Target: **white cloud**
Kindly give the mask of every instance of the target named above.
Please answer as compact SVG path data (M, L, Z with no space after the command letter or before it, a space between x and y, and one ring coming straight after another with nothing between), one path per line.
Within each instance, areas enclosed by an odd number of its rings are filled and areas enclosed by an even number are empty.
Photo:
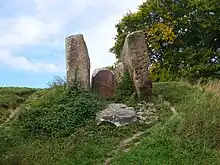
M128 1L123 0L119 1L114 0L106 2L118 8L118 12L114 13L110 15L102 22L98 25L93 25L92 27L84 29L81 31L84 35L86 40L90 55L91 63L91 72L93 72L96 68L100 68L111 65L113 64L115 60L115 56L109 52L109 49L113 46L114 42L113 38L115 37L116 31L115 26L118 22L128 10L132 11L136 11L136 10L139 4L140 5L143 0L135 0L137 1L127 0ZM102 3L105 1L101 1Z
M59 23L57 22L43 22L43 21L32 16L25 16L25 17L2 20L0 23L0 47L8 47L12 48L18 46L28 45L37 44L42 44L44 40L45 41L51 36L59 31L61 27Z
M60 44L64 45L64 38L66 37L61 35L68 34L83 33L88 46L91 61L92 71L96 68L113 64L115 57L107 51L111 48L114 42L112 38L114 37L116 32L115 25L129 9L132 11L136 9L138 5L140 5L143 0L113 0L109 1L97 0L66 0L65 2L62 0L33 0L35 6L35 10L32 14L26 13L19 17L0 19L0 47L1 51L0 58L0 63L6 65L10 66L16 69L21 69L33 71L59 72L61 68L65 71L65 67L56 66L55 64L30 60L23 56L17 56L14 50L16 47L22 48L29 45L39 45L43 44L54 45ZM94 7L98 9L111 7L115 9L113 13L108 13L104 21L94 25L89 24L80 31L66 32L66 26L76 18L80 18L81 14L87 11L88 7ZM93 19L91 12L86 14ZM65 58L65 54L63 54L63 58ZM26 6L22 7L26 9ZM74 30L74 24L72 25Z
M1 50L0 53L0 64L7 64L8 67L16 69L20 69L37 72L41 71L46 72L52 72L50 73L59 72L63 72L63 69L56 65L51 63L41 62L31 61L28 59L24 57L16 56L11 55L11 52L8 50Z

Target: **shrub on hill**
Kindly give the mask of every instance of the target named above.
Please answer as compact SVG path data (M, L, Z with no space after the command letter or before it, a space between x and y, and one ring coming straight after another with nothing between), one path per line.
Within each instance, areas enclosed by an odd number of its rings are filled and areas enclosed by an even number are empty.
M105 102L99 98L96 94L90 91L78 90L77 89L71 90L58 86L60 87L54 87L48 90L42 91L44 94L36 93L37 99L32 98L29 103L27 103L23 110L20 116L19 121L23 135L28 136L47 136L51 137L58 136L68 136L73 133L75 128L79 126L83 126L88 121L94 117L97 111L104 107Z

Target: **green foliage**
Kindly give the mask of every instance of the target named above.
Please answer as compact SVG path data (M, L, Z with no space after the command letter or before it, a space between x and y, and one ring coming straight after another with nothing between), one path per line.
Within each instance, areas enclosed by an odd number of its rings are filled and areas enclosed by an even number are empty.
M117 33L114 46L109 50L115 54L116 58L119 59L126 35L137 30L143 30L146 34L146 39L149 49L149 55L152 63L156 62L160 64L161 69L169 70L170 74L174 75L177 77L184 77L194 79L212 77L219 77L217 73L220 69L219 59L220 55L220 20L220 6L218 0L200 0L202 1L194 0L181 0L175 1L167 0L163 1L159 0L148 0L140 5L137 12L133 13L127 13L116 26Z
M116 100L118 102L124 102L124 103L130 100L131 96L134 95L133 98L135 95L134 96L135 90L135 88L133 84L133 80L132 80L130 75L127 69L122 77L122 79L120 83L119 83L117 87Z
M173 80L176 77L173 75L171 75L170 70L165 68L162 68L160 64L161 63L153 63L149 70L151 80L153 81L151 82L164 82Z
M24 135L27 136L33 135L34 136L47 136L51 137L58 136L68 136L74 132L75 128L79 126L83 126L87 121L94 118L96 112L98 112L104 106L104 102L97 96L91 92L80 90L66 90L61 87L57 88L52 88L45 93L42 97L37 99L36 102L32 102L25 108L20 116L21 129Z

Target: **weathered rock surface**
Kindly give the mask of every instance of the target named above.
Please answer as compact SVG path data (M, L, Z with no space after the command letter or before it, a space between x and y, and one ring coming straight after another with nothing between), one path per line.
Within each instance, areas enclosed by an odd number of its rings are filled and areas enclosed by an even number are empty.
M129 72L133 80L134 85L137 91L139 98L145 98L151 95L152 93L152 83L149 77L149 73L148 68L150 64L150 59L149 59L147 43L146 44L145 37L143 31L135 31L127 36L124 43L123 49L121 55L122 61L124 65L124 66Z
M87 47L82 34L76 34L78 35L74 35L66 37L65 41L66 53L66 70L68 85L71 86L72 86L74 82L79 86L82 88L87 89L90 87L90 60Z
M111 99L115 98L116 92L116 83L115 74L111 71L107 69L103 68L99 68L101 69L97 69L93 72L92 79L92 88L96 90L100 93L101 97L105 98L106 99Z
M138 104L137 111L137 117L140 123L144 123L150 125L150 124L154 124L157 120L158 118L157 114L157 110L154 105L153 103L147 103L143 102L142 104Z
M104 122L108 122L113 124L117 126L121 126L126 125L131 123L136 122L137 118L135 111L133 107L127 107L127 106L123 104L119 104L113 103L114 104L109 104L104 110L97 114L96 118L97 118L99 124L104 121Z

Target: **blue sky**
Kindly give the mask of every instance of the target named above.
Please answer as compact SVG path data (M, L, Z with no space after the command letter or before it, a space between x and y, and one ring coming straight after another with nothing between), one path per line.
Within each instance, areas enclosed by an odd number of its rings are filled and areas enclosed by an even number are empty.
M115 25L128 10L135 11L139 5L144 1L142 0L109 0L108 2L103 0L20 0L9 0L0 2L0 86L15 86L38 87L40 88L47 87L47 83L52 80L54 75L60 76L63 79L66 75L64 41L65 37L72 34L82 33L83 34L88 47L91 64L91 74L94 69L113 64L115 60L114 55L108 52L109 48L113 45L114 41L113 39L116 33Z

